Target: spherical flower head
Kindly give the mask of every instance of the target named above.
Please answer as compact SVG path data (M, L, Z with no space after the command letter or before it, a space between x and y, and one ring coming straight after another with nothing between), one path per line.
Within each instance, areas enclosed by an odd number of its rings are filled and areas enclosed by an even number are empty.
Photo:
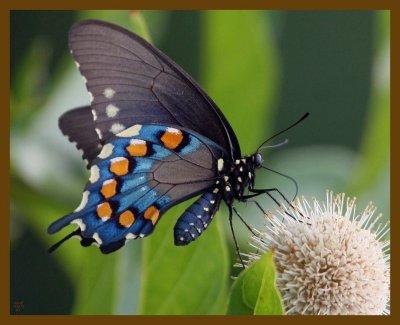
M358 315L379 314L387 314L389 297L389 241L381 240L388 234L389 224L381 222L381 215L374 216L376 208L370 203L361 214L356 214L355 199L346 199L344 194L334 195L328 191L326 201L323 205L314 198L311 206L305 198L295 200L292 206L287 206L279 210L274 214L270 213L266 216L267 222L265 231L257 231L258 235L253 237L253 243L258 253L246 255L248 264L259 257L261 252L273 249L277 273L277 287L281 292L286 314Z

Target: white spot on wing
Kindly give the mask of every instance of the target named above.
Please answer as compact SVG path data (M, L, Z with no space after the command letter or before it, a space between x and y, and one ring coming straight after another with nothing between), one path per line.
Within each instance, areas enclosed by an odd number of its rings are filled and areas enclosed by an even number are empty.
M138 135L143 125L137 124L128 128L117 134L118 137L132 137Z
M110 132L115 133L113 134L117 134L119 133L125 129L125 126L119 123L115 123L111 125Z
M130 142L130 144L135 145L139 145L146 144L146 141L141 139L131 139Z
M218 166L218 171L221 171L223 168L224 164L224 160L221 158L217 160L219 161L217 162Z
M99 158L104 159L108 157L112 154L114 148L113 144L109 143L105 145L104 145L99 155L98 156Z
M105 180L103 183L103 187L104 186L115 181L114 179L107 179L109 180Z
M127 240L136 239L138 236L134 234L130 233L128 233L125 237Z
M128 160L124 157L116 157L112 159L111 158L111 163L114 163L119 161Z
M101 237L100 239L98 232L94 233L92 237L94 238L92 239L95 239L98 244L101 245L102 243Z
M103 94L106 98L110 99L114 96L115 92L115 90L111 88L106 88L105 90L104 88Z
M84 231L86 229L86 225L83 223L82 219L76 219L72 221L71 220L71 224L77 224L81 230L82 231Z
M84 191L82 195L82 199L80 204L79 205L74 211L74 212L78 212L82 210L86 205L88 201L88 199L90 192L88 191Z
M112 104L108 104L110 105L107 105L106 110L107 116L110 118L114 117L118 114L119 110L120 109L116 106Z
M102 134L100 129L96 128L95 129L95 130L97 134L99 139L102 139Z
M90 92L88 92L90 101L92 103L94 99L94 97L92 93Z
M100 177L100 173L99 169L97 165L92 165L94 166L91 166L90 172L90 176L89 180L91 183L95 183L99 178Z
M166 132L178 134L181 134L181 131L175 128L168 127L166 130Z
M76 60L75 63L75 64L78 69L79 69L80 65Z
M97 114L95 110L93 108L91 111L93 116L93 120L96 121L97 119Z
M83 75L82 78L85 84L87 83L87 80Z

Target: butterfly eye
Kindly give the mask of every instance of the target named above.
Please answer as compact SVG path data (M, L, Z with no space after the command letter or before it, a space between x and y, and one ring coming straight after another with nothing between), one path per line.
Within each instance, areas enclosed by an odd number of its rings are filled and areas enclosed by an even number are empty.
M255 167L257 168L261 167L262 163L263 163L263 159L261 155L262 154L257 153L254 158Z

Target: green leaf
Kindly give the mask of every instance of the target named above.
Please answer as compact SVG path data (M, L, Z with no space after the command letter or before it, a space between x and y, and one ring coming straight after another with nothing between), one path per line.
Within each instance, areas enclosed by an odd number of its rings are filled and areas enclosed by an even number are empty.
M228 314L233 315L253 314L256 315L283 315L283 308L280 294L275 285L276 273L272 252L268 252L255 262L247 269L241 273L235 282L232 288L228 310Z
M119 315L136 314L138 309L140 289L141 273L141 262L142 244L139 240L135 242L130 243L123 249L118 252L117 261L114 277L115 284L114 291L115 296L114 303L113 313Z
M278 64L275 49L276 45L271 36L268 17L257 11L206 11L203 16L204 36L204 42L203 46L205 50L202 67L203 76L202 80L205 88L222 110L235 131L242 149L246 153L253 152L269 132L273 104L277 83L277 70Z
M207 234L187 247L176 247L173 243L173 227L176 221L171 215L181 215L185 209L181 206L170 210L157 227L157 231L144 244L142 264L141 295L140 314L211 314L222 313L227 293L227 284L229 265L226 244L217 223L209 227ZM150 40L148 29L140 12L133 12L130 18L135 30L148 40ZM213 278L213 274L219 275Z
M11 126L13 130L17 129L21 132L35 116L39 112L46 99L51 86L49 82L48 68L50 57L51 49L45 39L40 37L36 37L22 60L18 66L11 94L10 102L11 108L11 116L12 122Z
M114 289L116 273L115 272L115 266L119 253L104 255L95 247L90 247L89 249L85 249L84 255L81 259L81 263L80 276L75 279L77 287L74 304L73 314L95 315L102 314L113 314Z
M129 16L129 11L125 10L84 10L79 12L79 19L91 19L102 20L113 23L128 29L132 28Z
M147 24L141 12L137 10L132 10L130 16L133 30L138 34L149 42L151 43L152 41Z
M160 221L155 232L143 244L141 304L139 310L141 314L158 315L168 314L177 315L222 314L226 303L229 275L229 263L227 249L220 223L220 217L216 217L205 233L194 242L187 246L179 247L173 244L173 228L176 221L176 217L182 214L185 206L179 206L170 210Z
M28 186L17 176L12 176L11 201L17 212L24 216L24 221L45 244L49 246L57 240L56 238L61 239L61 235L54 237L47 235L47 226L58 217L64 215L68 208L65 204L52 199ZM79 263L82 250L80 249L75 251L72 246L77 243L73 240L66 243L65 248L54 253L54 255L62 264L67 274L72 280L78 277L80 265ZM72 251L68 251L71 247Z
M356 169L348 188L348 192L352 194L357 195L371 188L378 182L382 171L389 167L390 139L390 60L389 54L390 50L389 35L390 11L379 11L377 15L375 35L376 47L372 77L372 88L369 111L361 148L361 155L358 168Z

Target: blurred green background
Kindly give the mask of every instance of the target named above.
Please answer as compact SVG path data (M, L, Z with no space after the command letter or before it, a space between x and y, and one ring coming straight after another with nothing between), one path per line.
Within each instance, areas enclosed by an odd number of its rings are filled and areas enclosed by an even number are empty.
M244 154L252 153L265 138L294 121L307 111L312 114L307 120L281 137L289 139L289 144L281 148L264 151L267 166L288 174L298 181L301 194L323 198L327 188L357 196L359 209L372 199L387 220L389 216L389 13L382 11L289 11L62 11L12 11L11 16L11 208L11 250L10 313L32 314L224 314L232 276L239 271L233 267L236 258L224 208L204 235L188 247L173 247L173 224L188 204L182 204L165 215L152 236L144 240L131 242L123 249L105 257L94 247L83 249L76 240L71 240L50 256L46 251L49 245L65 235L69 230L52 237L46 234L48 223L72 211L80 201L81 193L88 176L78 152L61 134L57 126L57 118L66 110L90 102L86 90L67 48L67 36L70 25L79 19L96 18L117 23L146 37L193 76L217 102L237 133ZM293 185L284 178L260 171L257 176L257 187L279 187L290 198L293 194ZM263 216L249 203L237 206L248 222L262 229ZM249 234L239 222L235 221L242 251L251 250L248 244ZM274 205L266 199L260 201L266 209L275 209ZM22 301L24 308L17 308Z

